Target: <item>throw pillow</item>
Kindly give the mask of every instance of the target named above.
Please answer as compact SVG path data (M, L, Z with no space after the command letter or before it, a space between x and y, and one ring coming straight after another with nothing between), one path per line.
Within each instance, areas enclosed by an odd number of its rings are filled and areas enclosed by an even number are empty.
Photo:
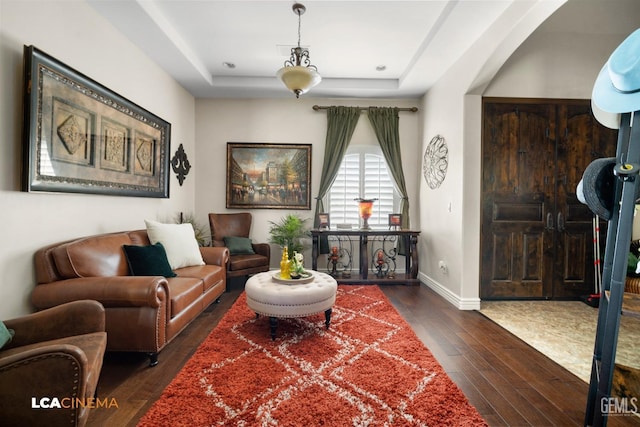
M15 333L16 332L12 329L8 329L5 324L1 321L0 322L0 349L5 346L5 345L11 341Z
M170 266L173 270L184 267L205 264L202 257L195 235L193 227L190 223L176 224L165 224L150 220L145 220L148 236L152 244L160 242L164 246Z
M175 277L176 275L172 270L168 260L166 252L162 244L160 242L149 246L123 245L123 247L132 276L154 276Z
M249 238L232 236L228 236L223 238L226 247L228 248L231 255L244 254L253 254L255 253L253 249L251 239Z

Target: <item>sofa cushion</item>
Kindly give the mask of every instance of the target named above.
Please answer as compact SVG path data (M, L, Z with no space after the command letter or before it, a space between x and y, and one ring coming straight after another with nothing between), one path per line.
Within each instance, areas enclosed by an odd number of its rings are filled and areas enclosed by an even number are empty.
M205 292L220 282L225 280L226 276L226 272L222 267L215 265L205 265L203 266L192 266L183 268L176 270L178 277L188 277L197 278L203 280Z
M253 248L251 238L232 236L224 237L224 245L228 248L231 255L246 254L254 254L255 252Z
M78 239L61 245L53 249L51 254L61 278L94 277L125 276L129 275L129 269L122 245L132 244L129 236L125 233L112 233Z
M200 297L201 297L204 292L203 282L201 279L186 277L179 277L168 278L169 297L171 309L170 317L172 318L176 316Z
M265 266L268 262L268 260L265 256L257 254L252 254L248 255L237 255L230 257L229 264L229 271L248 269L248 268Z
M165 224L150 220L145 220L149 239L152 244L161 242L165 249L169 263L174 270L182 267L205 264L202 258L192 225L190 223L176 224Z
M174 277L177 275L172 270L167 258L166 252L162 244L159 242L154 245L143 246L129 245L123 245L123 247L130 269L132 275L137 276L155 276Z

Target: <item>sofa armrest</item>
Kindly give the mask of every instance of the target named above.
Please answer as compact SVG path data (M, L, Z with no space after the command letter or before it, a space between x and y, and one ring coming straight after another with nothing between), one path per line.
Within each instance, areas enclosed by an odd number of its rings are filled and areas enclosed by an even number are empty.
M24 369L25 374L34 368L28 365L32 363L37 364L41 367L46 364L46 360L41 360L49 357L54 358L62 356L72 361L75 366L81 368L85 371L88 364L88 360L86 355L83 350L74 345L61 343L48 343L44 342L42 346L31 347L22 351L16 350L7 355L0 354L0 372L10 367L12 369ZM44 373L51 369L43 369ZM6 346L2 350L9 350ZM15 382L12 387L16 386Z
M226 271L229 258L229 251L227 247L200 247L200 251L204 260L205 264L210 265L217 265L223 267Z
M37 285L32 292L31 301L39 310L78 300L91 299L100 302L105 308L112 307L150 307L155 308L167 304L168 287L167 280L160 276L115 276L111 277L93 277L68 279L50 283Z
M252 245L255 253L265 256L269 259L270 259L270 245L267 243L253 243Z
M30 409L31 399L36 396L39 402L40 397L77 398L86 398L86 374L88 370L88 359L84 352L77 346L66 344L45 344L41 346L5 355L0 354L0 423L10 422L2 425L72 425L69 420L75 420L78 409L66 408L61 408L54 411Z
M105 313L104 308L99 302L92 300L81 300L67 303L21 317L8 320L4 322L7 327L16 331L16 335L4 349L73 336L105 331Z

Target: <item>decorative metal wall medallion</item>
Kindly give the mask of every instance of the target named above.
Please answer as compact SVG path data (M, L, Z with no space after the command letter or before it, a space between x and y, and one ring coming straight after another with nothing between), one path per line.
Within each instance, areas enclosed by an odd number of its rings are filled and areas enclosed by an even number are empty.
M436 135L430 141L425 150L423 161L423 174L427 183L431 189L435 189L439 187L444 180L446 176L448 165L448 148L444 136Z
M186 176L190 172L191 166L188 160L182 144L180 144L179 147L171 161L171 165L173 170L176 175L181 187Z

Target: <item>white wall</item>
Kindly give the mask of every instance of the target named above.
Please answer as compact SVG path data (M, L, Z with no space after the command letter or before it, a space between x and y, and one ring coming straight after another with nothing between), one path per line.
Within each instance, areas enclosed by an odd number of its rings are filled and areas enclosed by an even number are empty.
M432 190L422 181L420 192L420 219L423 237L420 242L420 279L453 304L462 309L478 309L480 305L479 294L480 183L481 175L481 97L489 83L501 80L497 75L500 68L528 36L550 15L562 4L561 1L517 2L510 6L500 18L425 95L422 105L423 119L423 151L432 137L437 134L442 135L449 145L449 164L447 176L439 188ZM559 78L563 70L554 70L552 64L546 64L546 68L535 70L533 74L543 73L543 80ZM530 54L537 55L537 45L532 52L525 52L521 55L528 59ZM510 86L504 90L512 97L514 87ZM445 272L438 267L441 260L447 267Z
M596 76L613 50L627 36L604 33L590 35L585 28L580 33L570 32L546 31L546 25L532 31L563 2L541 2L513 27L495 25L427 94L423 100L425 145L434 133L442 133L449 142L450 155L449 174L439 190L430 190L424 183L419 191L422 202L420 213L423 226L423 244L428 246L421 257L421 279L459 308L479 309L480 237L481 121L481 97L564 98L589 99ZM438 260L444 260L449 266L448 275L438 269ZM562 24L556 21L553 28L561 28ZM452 212L446 209L452 201Z
M144 228L144 218L171 220L179 211L194 212L195 173L189 174L181 188L172 172L170 179L170 199L101 196L82 194L20 193L22 109L22 77L23 45L33 45L171 123L172 127L171 157L181 142L194 168L198 165L194 150L195 127L195 99L83 1L0 0L0 150L0 236L0 320L33 311L28 299L35 283L33 257L34 251L47 244L75 237L105 232Z
M624 38L620 35L602 34L584 34L554 33L538 31L533 33L509 59L484 92L482 96L493 97L500 97L590 99L593 86L598 74L612 52Z
M328 99L306 97L296 99L292 94L291 98L279 99L251 99L234 100L200 99L196 101L196 129L197 155L200 165L196 173L196 208L198 217L205 221L209 212L226 212L239 211L226 209L225 193L227 142L288 143L312 144L312 173L311 192L312 198L317 195L322 167L326 133L326 110L314 111L312 105L382 106L412 107L418 105L418 100ZM419 128L420 114L400 111L400 134L403 165L410 201L410 215L413 227L419 227L418 203L417 196L421 168ZM268 242L269 221L277 221L290 211L278 209L252 209L253 221L251 237L254 241ZM378 144L377 139L364 111L359 120L352 139L351 144ZM309 218L312 225L316 199L312 199L312 209L293 211L303 218ZM271 261L273 267L277 266L278 258L276 254ZM279 249L272 246L272 251L279 255Z

